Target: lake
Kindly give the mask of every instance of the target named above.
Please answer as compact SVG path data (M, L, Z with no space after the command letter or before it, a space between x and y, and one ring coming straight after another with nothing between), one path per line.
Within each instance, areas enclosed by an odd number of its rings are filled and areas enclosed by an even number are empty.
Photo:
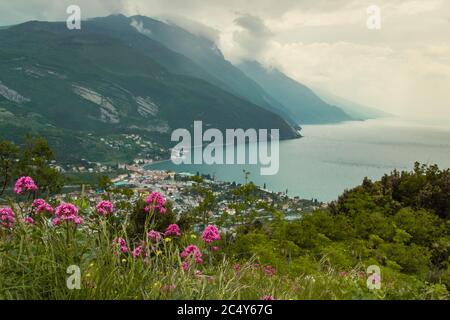
M346 189L359 185L366 176L372 179L379 179L382 175L395 169L402 170L412 170L415 161L430 164L437 164L442 168L450 168L450 128L427 126L390 119L349 122L332 125L304 125L302 132L303 138L280 142L280 167L278 173L272 176L261 176L258 165L176 165L169 161L149 165L147 169L160 169L173 170L179 172L197 172L214 175L216 179L225 181L242 183L244 179L243 169L251 171L250 180L260 186L266 185L267 189L275 191L288 191L289 196L299 196L305 199L316 199L327 202L335 199Z

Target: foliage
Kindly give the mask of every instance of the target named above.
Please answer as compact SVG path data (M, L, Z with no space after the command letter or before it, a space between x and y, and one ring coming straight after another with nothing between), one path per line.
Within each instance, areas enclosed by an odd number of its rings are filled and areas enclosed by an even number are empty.
M59 193L64 184L64 180L61 174L55 169L49 166L54 159L54 155L47 142L43 137L34 137L27 135L25 139L25 144L21 147L15 145L9 141L0 141L0 196L5 193L6 188L14 180L22 176L32 176L39 186L38 194L52 194Z
M23 219L30 214L26 202L9 202L17 217L15 228L10 229L0 228L0 298L7 299L257 299L269 295L279 299L449 299L449 216L442 210L442 202L418 201L423 191L420 186L430 189L426 181L434 181L440 185L445 177L445 172L420 166L412 173L393 173L376 182L365 179L362 185L346 192L327 208L304 214L297 221L284 220L284 213L269 203L256 200L253 183L238 186L233 193L232 205L237 214L218 218L222 225L221 240L214 240L213 244L205 243L199 233L205 229L204 223L216 223L211 216L204 220L204 211L209 209L202 200L197 209L180 214L174 212L171 201L164 201L164 215L146 210L150 204L146 193L137 193L129 189L117 189L104 177L99 182L105 192L100 197L115 204L112 215L98 215L93 202L83 196L63 200L76 204L84 224L53 226L49 216L34 216L34 224L25 223ZM66 285L67 269L71 265L78 265L81 271L81 290L69 290ZM366 286L369 276L367 266L378 265L381 270L381 289L371 289ZM180 253L189 245L196 245L201 255L202 263L186 259ZM216 199L198 180L193 190L197 190L199 196L209 195L208 204L216 203ZM394 179L404 194L410 192L415 201L400 197L388 187ZM165 228L176 222L181 228L181 235L164 235ZM162 232L162 241L150 242L146 235L150 229ZM124 239L127 250L121 252L116 244L119 238ZM270 218L263 219L257 215L258 208L270 214ZM441 199L441 194L435 190L433 199ZM49 198L49 204L58 205L55 199ZM412 176L421 183L410 183Z
M19 148L11 142L6 140L4 141L0 141L0 196L5 192L6 188L12 181L15 165L16 160L19 155Z

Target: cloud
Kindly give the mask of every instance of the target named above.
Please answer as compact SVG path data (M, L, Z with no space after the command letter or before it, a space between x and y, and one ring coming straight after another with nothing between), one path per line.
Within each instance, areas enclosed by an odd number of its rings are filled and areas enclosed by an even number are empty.
M234 54L233 60L236 62L242 59L247 59L258 60L261 58L261 54L269 47L269 40L274 36L261 18L248 14L243 14L235 19L234 23L237 28L232 35L232 39L237 50Z
M139 20L132 19L131 23L130 25L136 29L139 32L150 37L151 37L152 33L153 32L149 29L144 28L143 25L142 21L137 21Z
M450 65L447 58L436 59L434 55L449 54L450 45L432 46L421 46L402 50L384 46L361 45L345 42L336 43L296 43L284 44L276 43L274 47L267 52L266 63L274 65L290 76L314 87L323 88L354 101L377 107L393 114L399 114L404 117L418 119L439 119L445 121L450 120L449 107L449 91L445 88L450 88ZM276 56L271 54L276 51Z
M87 18L112 14L122 12L125 10L124 1L120 0L40 0L35 1L23 0L15 0L14 2L8 1L0 1L0 25L6 25L15 24L31 20L63 21L69 16L66 12L67 7L71 5L78 5L81 9L82 18Z
M186 30L195 35L200 36L209 40L215 42L219 41L220 35L220 31L204 24L198 22L179 15L174 15L166 14L155 17L159 20L164 22L168 24L176 25Z
M270 37L272 34L265 24L263 20L259 17L248 14L245 14L240 16L234 20L235 24L241 27L253 35L261 37Z

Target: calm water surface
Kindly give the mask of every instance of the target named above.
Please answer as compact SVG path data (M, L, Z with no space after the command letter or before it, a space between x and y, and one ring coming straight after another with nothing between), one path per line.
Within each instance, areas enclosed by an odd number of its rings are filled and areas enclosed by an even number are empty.
M198 172L214 175L218 180L243 182L244 178L242 170L245 169L251 172L250 180L261 186L265 183L267 188L274 191L287 191L292 196L296 195L307 199L316 198L322 201L330 201L337 198L345 189L353 187L361 183L363 178L367 176L373 179L378 179L384 174L394 169L405 170L411 169L415 161L430 164L437 164L443 168L450 168L450 128L424 126L391 120L372 120L363 122L350 122L333 125L313 125L303 126L302 134L304 138L280 142L280 168L278 174L271 176L260 176L258 165L176 165L169 161L151 165L148 169L166 169L181 172Z

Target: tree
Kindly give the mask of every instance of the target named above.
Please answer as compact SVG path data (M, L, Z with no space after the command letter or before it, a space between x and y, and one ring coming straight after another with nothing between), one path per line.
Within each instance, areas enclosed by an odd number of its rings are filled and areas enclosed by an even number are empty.
M38 192L41 194L50 193L56 193L60 192L64 184L64 178L56 169L51 167L50 164L54 159L54 155L47 142L43 137L37 137L35 138L30 135L26 135L25 144L20 153L15 172L15 177L26 176L30 176L37 184L39 188Z
M0 197L5 193L6 188L12 181L14 173L16 162L19 156L19 148L11 142L6 140L4 141L0 141Z
M114 189L114 185L110 178L108 176L104 175L101 175L97 177L97 187L101 190L103 190L106 194L108 199L111 199L111 194L110 194L113 190Z
M241 185L235 188L232 193L233 197L233 202L229 206L230 208L235 210L234 222L239 224L243 226L248 226L253 223L257 215L256 209L256 204L258 199L256 195L257 187L252 181L243 185Z
M197 207L193 209L193 213L197 221L202 222L206 226L209 221L209 214L217 209L217 200L212 190L202 185L202 180L197 180L197 182L192 186L191 191L196 194L200 197L199 203Z

